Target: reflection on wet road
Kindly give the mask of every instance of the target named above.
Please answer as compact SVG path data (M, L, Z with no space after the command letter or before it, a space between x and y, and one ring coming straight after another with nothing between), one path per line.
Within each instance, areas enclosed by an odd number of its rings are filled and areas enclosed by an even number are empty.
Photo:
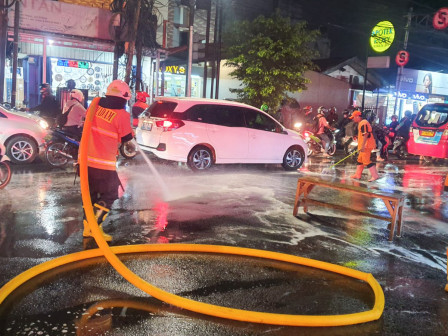
M85 262L43 275L14 294L0 313L0 335L38 334L119 335L165 334L170 335L287 335L305 333L311 335L365 335L369 334L438 335L448 334L448 295L443 289L446 283L446 249L448 245L448 205L442 182L448 171L447 166L425 166L416 161L397 161L377 165L382 178L376 182L362 185L387 191L404 193L406 200L402 237L388 242L387 222L339 211L310 206L310 214L299 213L295 218L292 211L298 176L309 175L336 179L344 183L354 171L354 165L343 163L329 170L332 160L313 157L299 172L285 172L278 166L234 166L218 167L204 174L194 174L184 166L156 162L156 166L169 189L170 199L166 201L158 184L140 157L133 162L122 162L119 172L125 191L116 203L104 227L105 231L114 236L113 245L152 243L195 243L240 246L281 252L334 263L373 274L383 288L387 305L380 321L355 326L327 329L292 328L225 321L183 311L166 305L145 295L124 280L102 260ZM253 259L175 254L161 255L128 256L123 259L131 269L144 278L176 294L212 303L238 308L281 313L320 314L338 314L369 309L372 302L370 292L363 284L343 277L301 267L289 267L280 263L267 264ZM78 181L73 185L74 174L69 170L48 170L39 164L31 167L16 167L10 185L0 193L0 285L33 266L52 258L96 246L92 240L82 240L82 212ZM379 215L388 214L383 201L315 188L313 197L364 209Z

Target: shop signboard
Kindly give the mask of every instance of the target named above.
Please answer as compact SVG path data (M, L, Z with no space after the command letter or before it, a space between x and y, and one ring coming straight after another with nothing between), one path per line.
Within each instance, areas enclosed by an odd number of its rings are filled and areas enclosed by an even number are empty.
M109 23L112 13L108 10L71 4L56 1L46 0L22 0L20 11L20 28L34 31L47 32L61 34L110 40L109 31ZM14 21L14 7L9 8L9 26L13 27Z
M386 51L390 47L394 40L395 34L394 26L391 22L387 21L381 21L374 27L371 33L370 42L372 49L376 52L380 53Z
M426 93L426 94L441 95L448 96L448 74L419 70L403 68L402 74L400 78L400 89L407 92Z

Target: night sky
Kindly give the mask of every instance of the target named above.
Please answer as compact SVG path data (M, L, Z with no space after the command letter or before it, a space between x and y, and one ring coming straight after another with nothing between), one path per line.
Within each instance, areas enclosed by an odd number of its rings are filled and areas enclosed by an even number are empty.
M360 59L365 60L367 49L370 56L391 56L391 69L393 74L396 70L395 59L397 52L403 48L408 10L413 7L413 19L409 33L407 49L410 54L410 60L406 67L435 71L448 72L448 28L444 31L437 31L432 26L432 17L439 8L448 6L448 0L432 0L420 1L398 0L389 1L383 0L368 1L364 0L323 0L317 1L302 0L303 16L309 23L311 27L318 27L327 34L331 41L331 56L347 58L357 55ZM376 23L384 20L391 21L395 27L396 34L394 43L386 52L378 54L368 47L369 36ZM430 20L423 20L425 16ZM418 17L420 23L416 23Z
M397 70L395 62L395 57L398 51L403 49L408 10L413 7L413 20L410 28L407 49L410 54L410 60L406 67L448 73L448 28L443 31L437 31L432 26L432 19L435 12L442 7L448 7L448 0L319 0L229 0L225 0L227 24L234 20L245 18L252 19L259 15L269 16L277 5L281 10L283 15L288 15L294 20L307 20L310 29L320 29L331 41L331 58L348 59L355 56L364 61L368 50L369 56L391 56L391 68L386 70L378 70L386 80L394 80ZM386 52L379 54L375 53L368 45L371 32L376 23L386 20L391 21L395 28L395 40L390 48ZM428 20L424 20L425 15Z

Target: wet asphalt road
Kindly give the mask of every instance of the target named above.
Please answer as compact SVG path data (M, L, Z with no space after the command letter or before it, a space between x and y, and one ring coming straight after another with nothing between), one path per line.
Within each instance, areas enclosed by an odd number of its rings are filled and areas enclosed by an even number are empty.
M279 166L221 166L202 174L191 173L185 166L153 160L166 186L165 192L140 156L132 161L120 161L119 173L125 189L121 199L116 201L103 229L115 237L111 245L170 243L214 244L254 248L290 254L325 261L373 274L383 289L386 301L383 316L377 321L351 326L327 328L304 328L267 325L230 321L189 312L163 303L134 288L101 258L66 266L37 277L12 294L0 307L0 335L448 335L448 294L445 290L448 237L448 202L441 183L448 170L445 164L422 165L416 159L377 164L382 179L369 185L382 190L404 193L406 200L402 237L388 242L387 222L340 211L309 206L309 215L300 210L296 219L292 214L297 178L304 175L319 176L326 172L325 178L351 183L347 178L354 170L354 165L347 163L328 171L331 160L315 157L298 172L286 172ZM199 301L236 308L276 313L312 315L347 314L371 309L374 297L366 284L346 277L310 268L242 257L176 253L123 256L125 264L144 279L170 292ZM42 161L28 166L13 166L14 174L11 182L0 194L0 286L30 267L59 256L96 247L95 242L82 238L82 209L78 181L73 185L73 169L49 169ZM387 215L383 201L315 188L313 198L351 206L381 215Z

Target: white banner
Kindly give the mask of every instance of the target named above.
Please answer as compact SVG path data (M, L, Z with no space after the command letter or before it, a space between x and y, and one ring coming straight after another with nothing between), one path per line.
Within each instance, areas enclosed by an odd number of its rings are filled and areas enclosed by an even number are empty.
M22 0L20 8L20 28L29 30L46 32L110 40L108 27L112 13L108 10L90 7L80 6L56 1L46 0ZM9 26L13 28L14 22L14 5L9 11Z

